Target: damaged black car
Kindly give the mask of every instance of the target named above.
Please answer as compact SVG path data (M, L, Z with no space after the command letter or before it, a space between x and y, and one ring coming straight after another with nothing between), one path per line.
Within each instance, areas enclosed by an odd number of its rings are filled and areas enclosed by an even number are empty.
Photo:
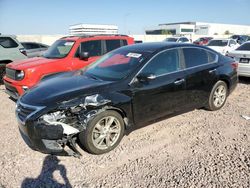
M62 73L43 81L20 98L17 103L16 114L19 124L20 133L27 145L34 150L49 154L62 155L80 156L79 147L93 154L100 154L108 152L116 147L124 135L153 121L170 116L195 109L204 107L210 110L217 110L223 107L230 92L237 86L237 64L233 59L223 56L208 48L189 44L167 43L144 43L123 47L107 54L85 69L74 72Z

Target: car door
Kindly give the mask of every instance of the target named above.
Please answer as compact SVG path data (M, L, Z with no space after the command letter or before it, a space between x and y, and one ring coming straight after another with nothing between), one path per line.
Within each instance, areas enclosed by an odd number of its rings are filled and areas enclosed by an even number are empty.
M87 41L81 42L73 58L73 63L72 63L74 71L75 70L80 69L86 66L87 66L95 61L101 56L104 54L104 50L103 45L104 45L102 40L89 40L91 41ZM89 54L89 58L86 60L84 60L80 59L79 52L88 52Z
M185 90L185 71L182 70L181 62L181 58L178 49L172 49L170 50L166 50L159 53L155 56L142 68L137 77L140 77L140 75L150 75L155 76L155 78L145 82L141 82L136 79L132 85L133 94L133 98L132 105L133 103L134 121L138 124L145 122L150 121L175 112L181 109L185 104L186 99Z
M218 55L215 53L209 50L204 49L197 47L184 47L186 48L182 48L184 59L185 60L186 76L185 81L186 79L186 87L187 103L189 108L193 108L200 107L204 105L208 99L210 92L215 84L219 78L218 74L217 69L220 65L218 63Z

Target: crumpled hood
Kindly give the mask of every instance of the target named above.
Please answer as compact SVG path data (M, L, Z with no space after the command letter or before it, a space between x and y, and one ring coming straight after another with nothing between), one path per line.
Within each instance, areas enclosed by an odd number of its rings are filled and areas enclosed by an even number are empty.
M64 101L73 99L77 97L90 95L96 93L101 93L106 85L108 87L111 82L105 81L96 80L88 77L84 75L82 71L77 71L75 72L71 72L59 74L59 75L44 81L39 84L33 88L21 97L20 101L25 104L37 106L43 106L54 105L57 103ZM100 86L102 89L100 90Z
M32 67L42 66L48 64L53 63L57 61L61 61L61 59L50 59L42 57L33 57L35 58L30 58L28 59L15 61L7 65L8 68L19 70L24 70L28 68L34 68Z

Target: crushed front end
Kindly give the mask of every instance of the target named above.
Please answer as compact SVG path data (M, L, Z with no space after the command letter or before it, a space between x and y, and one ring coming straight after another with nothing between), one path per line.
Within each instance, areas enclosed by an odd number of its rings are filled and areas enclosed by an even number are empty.
M20 133L23 139L30 148L37 151L48 154L60 155L73 156L78 157L82 154L77 150L76 143L78 138L78 134L85 129L88 121L96 114L101 110L100 106L106 105L109 101L104 99L99 95L94 95L80 99L75 99L67 101L63 101L62 103L58 104L56 108L52 109L48 109L42 106L35 106L24 104L19 100L17 103L16 114L18 121Z

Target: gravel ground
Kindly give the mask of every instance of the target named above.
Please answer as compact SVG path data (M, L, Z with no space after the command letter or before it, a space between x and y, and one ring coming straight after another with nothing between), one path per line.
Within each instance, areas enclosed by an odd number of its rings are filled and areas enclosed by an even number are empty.
M5 187L125 187L250 187L250 120L246 120L240 116L245 115L250 116L250 79L244 79L239 83L237 88L228 99L226 105L220 110L215 112L211 112L203 110L197 110L156 123L135 131L129 135L124 137L119 146L113 151L107 154L97 156L84 153L81 159L70 157L58 157L46 155L33 151L27 147L21 138L18 131L14 113L15 103L8 98L4 91L4 87L0 85L0 98L1 102L0 115L0 152L0 188Z

